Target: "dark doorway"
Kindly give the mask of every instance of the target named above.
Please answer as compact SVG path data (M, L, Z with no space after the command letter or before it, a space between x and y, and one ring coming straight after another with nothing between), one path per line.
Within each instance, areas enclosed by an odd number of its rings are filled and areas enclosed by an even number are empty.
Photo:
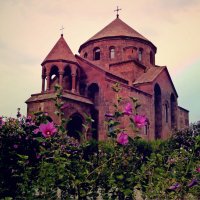
M73 137L79 141L81 140L82 128L83 121L82 117L78 114L73 115L71 118L70 116L71 120L68 122L67 127L68 135L71 137Z
M154 100L155 116L155 139L159 139L161 138L162 128L162 105L161 90L159 85L157 83L154 88Z

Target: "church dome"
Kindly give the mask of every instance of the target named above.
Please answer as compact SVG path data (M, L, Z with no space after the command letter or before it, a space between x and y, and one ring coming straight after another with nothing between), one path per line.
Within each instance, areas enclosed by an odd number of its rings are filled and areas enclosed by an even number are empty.
M128 25L120 19L118 17L110 23L105 27L97 33L84 43L80 46L79 51L80 52L83 48L89 44L98 40L105 39L113 38L117 38L122 37L120 38L135 39L139 39L139 40L149 44L153 46L152 47L156 49L156 47L146 38Z

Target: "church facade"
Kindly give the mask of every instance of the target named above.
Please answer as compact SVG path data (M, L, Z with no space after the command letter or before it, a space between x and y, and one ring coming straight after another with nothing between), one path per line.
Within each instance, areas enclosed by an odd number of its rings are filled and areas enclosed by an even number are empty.
M119 95L123 97L122 107L126 105L130 100L130 96L138 99L141 105L138 110L138 114L147 116L149 124L139 131L140 136L145 139L149 140L160 139L165 139L169 137L173 129L182 129L189 126L189 111L179 106L178 105L178 95L166 66L158 66L155 62L155 57L157 49L153 43L122 21L117 14L117 18L80 46L79 51L79 55L74 55L70 49L62 34L58 41L42 63L42 89L40 93L34 94L26 101L28 115L33 115L33 113L38 111L47 112L54 122L59 124L60 120L54 113L56 108L53 100L55 97L54 85L58 84L62 86L63 90L62 100L68 105L63 110L65 118L71 118L71 121L65 126L69 134L78 138L75 131L82 131L82 125L85 121L84 116L85 113L94 119L92 126L92 137L98 140L105 140L107 137L106 113L112 113L113 109L113 104L116 100L112 87L115 83L119 83L121 88ZM129 129L129 118L123 116L120 127L126 129L130 136L135 136L135 133Z

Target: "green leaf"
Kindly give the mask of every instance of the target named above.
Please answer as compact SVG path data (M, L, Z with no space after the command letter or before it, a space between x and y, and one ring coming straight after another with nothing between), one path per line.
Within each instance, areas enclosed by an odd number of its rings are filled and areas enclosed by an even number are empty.
M123 180L124 176L124 174L123 176L122 174L115 177L119 180Z
M130 189L128 188L124 190L124 194L127 196L128 196L134 192Z
M40 143L45 142L45 138L37 137L34 139L36 140Z
M22 159L27 160L28 158L28 156L26 155L16 154Z

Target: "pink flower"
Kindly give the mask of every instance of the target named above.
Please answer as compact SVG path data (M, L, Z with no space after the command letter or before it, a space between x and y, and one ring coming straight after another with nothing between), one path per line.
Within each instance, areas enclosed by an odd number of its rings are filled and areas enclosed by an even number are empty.
M124 145L128 144L128 134L123 132L122 132L118 134L117 137L117 142L122 145Z
M135 124L135 125L137 128L141 128L147 124L147 118L145 116L139 115L135 115L133 118L133 120Z
M49 122L46 124L42 124L39 126L39 130L43 133L42 134L45 138L53 136L56 131L57 133L57 130L54 126L53 122Z
M16 149L19 147L17 146L19 145L15 144L12 146Z
M196 179L192 179L188 184L187 186L190 188L198 184L198 180Z
M180 187L180 184L178 183L176 183L174 184L167 189L171 190L175 190Z
M33 131L34 134L39 134L37 133L41 130L38 128Z
M168 158L168 161L166 161L170 164L172 164L176 162L176 159L174 158Z
M43 114L46 116L48 116L48 113L46 112Z
M132 105L129 103L127 103L124 109L123 114L128 115L128 116L132 114Z
M30 115L26 118L29 120L33 119L32 118Z
M199 172L200 174L200 167L198 167L197 169L196 167L196 172Z
M30 126L30 122L26 122L26 126Z

